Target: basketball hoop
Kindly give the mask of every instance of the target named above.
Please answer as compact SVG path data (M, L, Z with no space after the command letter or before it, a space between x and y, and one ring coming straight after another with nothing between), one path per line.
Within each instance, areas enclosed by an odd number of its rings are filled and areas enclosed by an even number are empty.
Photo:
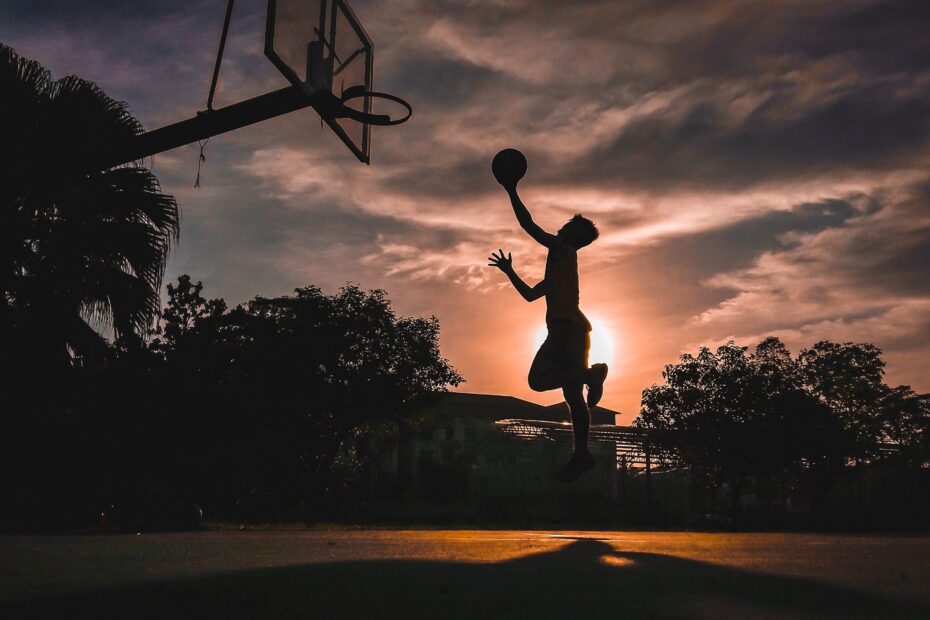
M105 164L111 166L125 163L227 132L304 108L313 108L337 136L362 163L370 164L370 127L375 126L401 125L412 117L412 106L398 96L373 90L373 43L346 0L268 0L264 54L291 84L287 87L219 108L213 106L235 0L227 0L226 12L207 102L207 109L188 119L141 134L109 155ZM398 118L372 112L372 102L376 99L390 101L402 107L405 113ZM350 107L347 102L359 99L358 108Z
M315 107L324 119L347 118L358 122L376 126L391 126L401 124L409 120L412 115L412 108L410 104L398 96L386 93L369 91L362 85L348 87L339 98L329 91L319 91L313 96L316 98ZM376 114L355 109L348 106L346 102L361 98L376 98L396 102L406 109L406 114L402 117L393 119L388 115ZM364 106L370 109L370 104Z

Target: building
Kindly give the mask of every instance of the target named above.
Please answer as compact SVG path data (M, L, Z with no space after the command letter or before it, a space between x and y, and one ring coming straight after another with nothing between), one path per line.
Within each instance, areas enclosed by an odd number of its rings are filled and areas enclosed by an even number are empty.
M512 522L601 522L613 518L629 468L644 464L644 454L637 430L614 425L618 412L599 407L593 408L590 447L598 465L569 486L555 481L554 474L568 460L572 450L572 435L568 407L563 403L546 407L512 397L464 393L447 393L423 411L422 423L383 443L373 473L373 507L381 518L434 518L440 520Z

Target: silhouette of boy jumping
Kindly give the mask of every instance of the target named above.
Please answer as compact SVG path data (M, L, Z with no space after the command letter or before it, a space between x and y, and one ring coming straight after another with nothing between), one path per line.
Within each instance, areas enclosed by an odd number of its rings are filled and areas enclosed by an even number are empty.
M556 475L561 482L572 482L593 466L595 461L588 448L590 417L589 409L600 401L608 370L607 365L601 363L588 367L591 325L579 308L579 286L577 251L593 242L600 235L595 225L581 214L576 215L553 235L537 225L517 194L517 179L498 177L498 181L508 193L518 222L531 237L548 249L544 279L533 287L526 284L513 269L511 253L505 257L501 249L489 257L489 266L497 267L506 274L520 295L529 303L545 296L547 307L546 320L548 335L534 358L528 377L529 387L537 392L561 388L570 410L574 436L574 452L570 460ZM582 392L584 385L588 386L587 403Z

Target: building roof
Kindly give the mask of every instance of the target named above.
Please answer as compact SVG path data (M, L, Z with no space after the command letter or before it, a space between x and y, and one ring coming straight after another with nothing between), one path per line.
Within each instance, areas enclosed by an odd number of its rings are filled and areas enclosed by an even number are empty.
M613 425L619 412L598 406L590 408L590 412L592 424L608 424ZM541 420L558 421L570 421L570 415L568 407L565 402L561 402L545 407L548 417L536 418Z
M437 403L429 408L437 414L443 415L485 419L493 421L507 419L540 420L558 422L570 421L568 406L563 402L548 406L543 406L510 396L456 392L451 392L443 395ZM592 424L615 424L615 417L619 412L600 407L595 407L591 409Z

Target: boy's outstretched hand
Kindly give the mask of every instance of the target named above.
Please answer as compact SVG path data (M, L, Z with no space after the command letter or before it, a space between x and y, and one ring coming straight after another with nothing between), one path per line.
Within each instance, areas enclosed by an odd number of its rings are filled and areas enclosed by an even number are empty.
M498 268L507 275L510 281L519 293L526 301L531 302L537 300L545 295L545 280L540 281L537 285L530 287L517 275L512 266L512 256L509 252L505 257L503 250L499 249L497 254L493 252L489 258L489 266Z
M498 251L499 255L492 252L491 256L487 259L491 262L487 265L499 268L502 272L509 273L512 269L512 256L509 252L505 259L504 252L500 248Z

